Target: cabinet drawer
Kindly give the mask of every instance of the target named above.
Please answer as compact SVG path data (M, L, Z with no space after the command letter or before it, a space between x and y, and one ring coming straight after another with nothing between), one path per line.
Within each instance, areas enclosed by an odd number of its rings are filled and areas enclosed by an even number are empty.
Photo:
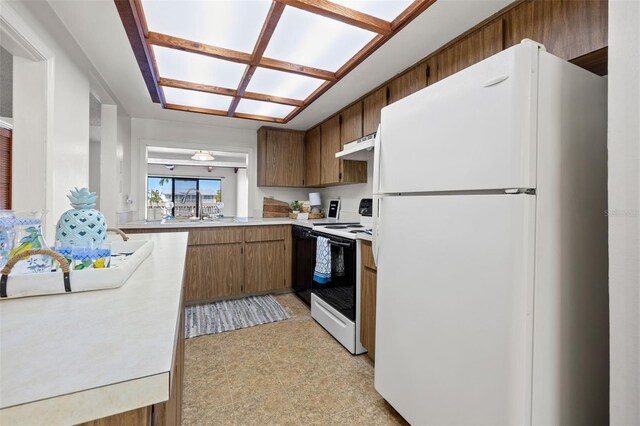
M272 241L279 241L285 239L285 226L254 226L250 227L245 227L245 242Z
M373 256L372 249L372 245L370 241L364 241L364 239L361 243L361 261L363 266L373 270L377 270Z
M189 235L188 245L201 245L218 244L241 243L243 240L243 230L239 227L232 228L202 229L194 229L190 230Z

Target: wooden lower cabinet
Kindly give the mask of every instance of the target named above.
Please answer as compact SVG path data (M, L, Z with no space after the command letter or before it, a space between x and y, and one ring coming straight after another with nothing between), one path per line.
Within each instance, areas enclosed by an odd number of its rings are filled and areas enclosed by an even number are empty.
M376 310L377 278L377 272L371 249L371 243L367 241L362 241L361 244L361 290L360 313L360 338L361 344L368 350L368 354L373 360L375 357Z
M185 275L185 304L205 303L209 301L273 291L280 291L291 287L292 252L291 225L261 225L200 228L188 228L189 235ZM127 233L185 232L184 228L163 228L159 230L137 229L126 230Z
M146 426L151 425L152 411L152 406L148 406L107 417L79 424L78 426L129 426L133 425L138 426Z
M245 249L246 253L245 258L245 293L257 293L285 287L285 245L284 241L266 241L260 242L246 243Z
M186 302L204 301L212 299L231 296L242 293L244 280L243 259L243 243L238 243L224 244L198 245L188 247L186 266L185 295Z

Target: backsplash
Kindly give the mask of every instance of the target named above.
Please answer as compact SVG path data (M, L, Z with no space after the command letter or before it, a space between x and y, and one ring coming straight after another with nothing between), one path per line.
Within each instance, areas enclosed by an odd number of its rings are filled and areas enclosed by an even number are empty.
M373 176L373 159L367 161L367 184L357 184L331 187L319 189L322 198L323 210L328 211L330 199L340 199L341 202L339 219L345 221L359 221L360 217L358 211L359 203L362 198L372 198Z

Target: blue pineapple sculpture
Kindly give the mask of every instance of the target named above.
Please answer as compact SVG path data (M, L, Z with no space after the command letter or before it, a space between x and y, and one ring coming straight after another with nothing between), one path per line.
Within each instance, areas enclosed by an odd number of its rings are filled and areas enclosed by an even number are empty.
M71 190L71 195L67 195L73 208L61 215L56 227L56 240L60 241L63 246L77 245L84 246L91 240L99 244L103 242L106 237L106 223L104 215L99 211L94 209L96 203L97 195L91 192L86 188Z

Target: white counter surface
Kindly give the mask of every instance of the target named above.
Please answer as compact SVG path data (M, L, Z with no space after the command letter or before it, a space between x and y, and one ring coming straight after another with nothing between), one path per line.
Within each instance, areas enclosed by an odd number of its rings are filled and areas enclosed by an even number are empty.
M207 220L203 221L170 220L164 221L135 221L117 226L126 231L126 229L143 229L186 228L244 226L286 225L289 224L304 226L312 229L314 223L331 223L338 222L334 219L297 220L286 218L225 218L212 221Z
M131 239L154 239L154 250L121 288L87 292L33 297L0 301L0 423L4 425L19 424L74 424L157 403L169 399L169 379L177 332L188 233L132 234Z

